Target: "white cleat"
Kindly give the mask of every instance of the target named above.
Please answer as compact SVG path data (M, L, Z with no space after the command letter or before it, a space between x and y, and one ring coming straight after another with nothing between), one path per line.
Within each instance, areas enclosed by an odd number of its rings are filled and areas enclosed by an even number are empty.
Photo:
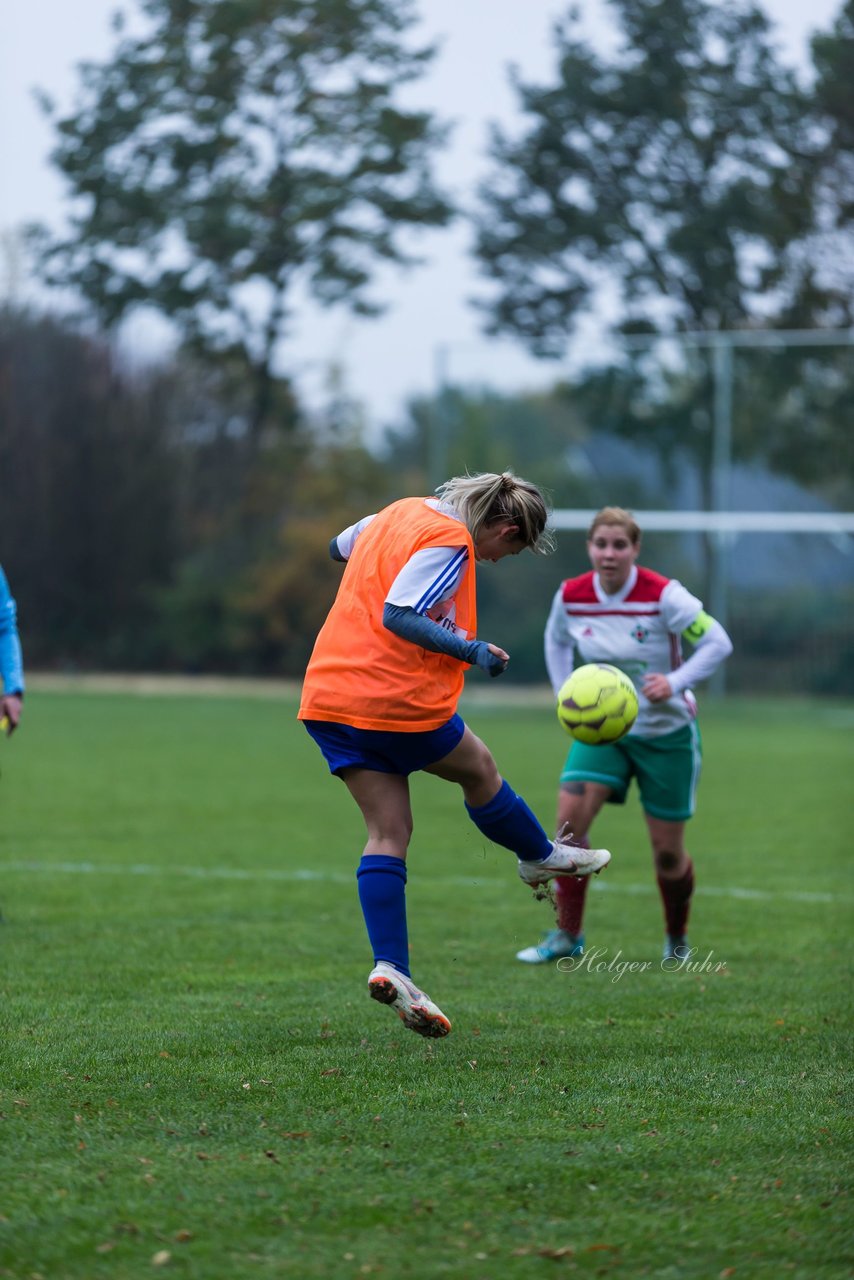
M553 842L552 852L548 857L540 861L519 861L519 876L527 885L536 886L544 884L556 877L565 876L580 878L599 873L611 860L610 852L603 849L591 849L574 846L560 839Z
M406 1027L424 1036L438 1038L447 1035L451 1029L451 1023L435 1003L408 978L387 962L378 962L367 979L370 996L381 1003L389 1005L396 1011Z

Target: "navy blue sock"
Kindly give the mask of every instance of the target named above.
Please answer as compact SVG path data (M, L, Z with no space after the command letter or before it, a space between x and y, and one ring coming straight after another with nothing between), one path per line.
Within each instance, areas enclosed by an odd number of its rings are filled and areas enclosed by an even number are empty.
M467 812L479 830L493 842L511 850L523 861L543 860L552 852L552 843L536 817L523 799L514 792L507 782L503 781L501 787L495 797L484 806L473 808L466 803Z
M411 976L408 965L408 936L406 915L405 888L407 876L406 865L402 859L386 855L363 855L356 873L359 898L375 962L387 962L407 976Z

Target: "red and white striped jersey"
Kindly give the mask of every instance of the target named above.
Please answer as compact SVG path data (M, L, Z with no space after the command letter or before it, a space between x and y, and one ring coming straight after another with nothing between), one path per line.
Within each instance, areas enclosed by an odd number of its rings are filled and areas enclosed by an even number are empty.
M617 666L631 678L638 692L639 714L631 732L636 736L653 737L675 730L696 716L696 701L687 681L706 677L732 649L724 629L708 618L709 627L695 643L704 650L695 652L686 665L694 670L683 680L681 636L703 612L702 602L677 581L635 564L623 588L613 596L605 593L594 571L564 581L556 592L546 627L545 640L546 665L556 693L574 667L589 662L605 662ZM641 688L646 672L668 674L674 693L667 701L653 704L642 695Z

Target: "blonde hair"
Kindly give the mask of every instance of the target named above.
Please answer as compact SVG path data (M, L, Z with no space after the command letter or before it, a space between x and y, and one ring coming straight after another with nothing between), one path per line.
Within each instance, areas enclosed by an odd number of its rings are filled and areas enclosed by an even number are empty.
M509 472L497 473L480 473L451 478L434 490L441 501L451 506L464 522L472 536L476 541L485 527L497 521L504 521L517 525L519 530L518 536L528 549L540 554L547 554L554 550L554 540L546 528L549 512L544 495L537 486Z
M588 541L592 539L597 528L602 525L618 526L624 528L632 544L636 546L640 543L641 531L631 512L623 508L614 506L609 506L603 508L596 513L589 528L587 537Z

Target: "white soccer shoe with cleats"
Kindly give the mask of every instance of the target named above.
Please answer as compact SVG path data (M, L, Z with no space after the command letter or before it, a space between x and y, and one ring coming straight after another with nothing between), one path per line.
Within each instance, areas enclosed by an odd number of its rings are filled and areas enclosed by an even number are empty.
M608 850L583 848L570 843L571 836L565 839L562 832L553 843L551 855L540 861L519 861L519 876L527 884L534 887L544 884L556 877L567 876L581 878L600 873L612 859Z
M435 1003L408 978L387 962L378 962L367 979L370 996L381 1003L391 1006L407 1028L421 1035L432 1038L444 1037L451 1031L451 1023Z

